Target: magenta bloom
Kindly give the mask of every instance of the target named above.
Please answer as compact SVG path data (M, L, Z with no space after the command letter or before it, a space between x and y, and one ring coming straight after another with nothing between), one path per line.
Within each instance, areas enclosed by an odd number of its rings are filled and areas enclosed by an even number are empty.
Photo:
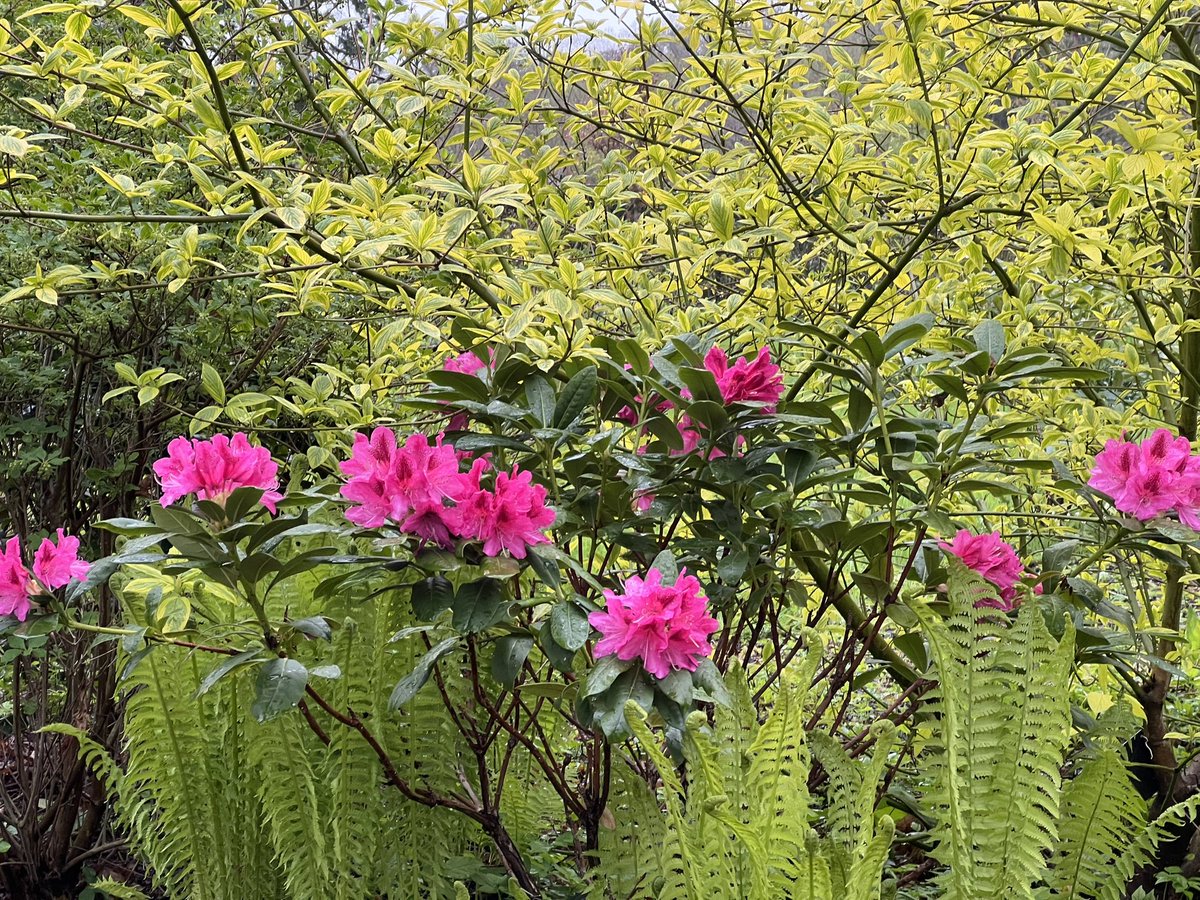
M0 553L0 614L13 615L20 621L26 620L30 607L31 582L29 573L22 561L20 543L18 537L12 536Z
M719 623L708 614L707 599L702 593L699 581L683 569L673 585L663 585L661 571L650 570L644 580L633 575L624 582L624 595L605 589L606 610L589 613L589 622L603 635L594 648L597 657L615 654L621 660L640 659L646 671L658 678L664 678L673 670L695 671L700 659L711 655L712 647L707 638L719 628Z
M456 356L448 357L443 364L443 370L457 372L469 375L476 375L479 371L488 367L489 363L485 363L474 351L468 351ZM489 349L489 359L495 354Z
M941 549L956 556L967 566L997 587L1000 600L983 600L976 606L989 606L1005 610L1013 609L1016 593L1015 586L1024 571L1024 566L1011 545L1001 539L999 532L977 535L964 529L957 532L951 543L939 542Z
M49 539L44 539L34 555L33 574L42 585L49 589L64 587L74 579L83 580L90 569L90 563L78 558L79 540L75 537L66 535L62 529L57 529L57 545Z
M197 498L222 504L234 490L243 487L259 488L264 491L261 502L273 515L282 496L278 491L277 466L267 449L250 445L245 434L239 432L231 439L224 435L216 435L210 440L191 440L181 436L170 442L167 456L154 462L153 469L163 489L161 503L163 507L169 506L188 494L195 494Z
M724 351L714 346L704 358L705 366L714 376L725 403L758 402L765 404L764 409L773 413L784 392L780 368L772 363L769 351L766 347L760 348L754 359L740 358L730 368L728 357Z
M456 531L463 539L483 541L483 554L494 557L507 550L514 558L524 559L530 546L549 543L544 531L554 523L556 513L545 505L546 490L542 485L532 483L532 473L514 468L511 473L500 472L496 475L494 488L491 492L481 488L479 484L481 474L489 464L479 459L464 480L460 501L456 507Z
M1159 429L1140 444L1122 440L1109 440L1096 458L1088 485L1110 497L1117 509L1141 521L1149 520L1175 509L1184 523L1195 528L1200 522L1200 461L1191 455L1190 443L1186 437L1176 437L1166 429Z
M403 446L397 446L395 433L389 428L375 428L369 438L361 433L356 434L351 458L341 464L342 472L351 476L341 490L342 496L354 503L345 513L348 520L363 527L379 527L391 520L404 531L447 546L457 520L456 514L446 501L458 501L464 490L458 457L451 446L442 444L440 435L432 445L424 434L414 434L408 437Z
M379 427L374 430L369 438L361 433L356 433L350 459L339 464L343 473L352 476L341 489L342 496L354 503L345 513L347 520L363 527L380 527L388 520L400 520L407 511L406 500L396 487L392 473L396 454L396 440L394 432L390 428Z

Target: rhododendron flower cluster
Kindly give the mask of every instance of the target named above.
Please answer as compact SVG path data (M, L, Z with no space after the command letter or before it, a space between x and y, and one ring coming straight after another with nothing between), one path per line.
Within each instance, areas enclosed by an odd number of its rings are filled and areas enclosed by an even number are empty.
M1013 608L1017 593L1015 586L1024 573L1025 568L1013 547L1002 539L999 532L976 534L964 529L957 532L951 542L939 542L939 546L945 551L957 556L965 565L997 587L1000 600L986 598L975 605L998 608L1007 611Z
M26 619L30 608L30 597L46 590L52 590L66 586L74 579L85 579L90 569L90 563L78 557L79 540L57 529L57 541L45 538L35 552L31 576L22 559L20 541L16 536L10 537L0 554L0 615L12 615L22 622Z
M486 362L472 350L447 358L443 364L443 370L457 372L469 375L476 375L479 371L489 367L490 361L494 359L494 351L488 348L489 362Z
M166 508L188 494L195 494L198 499L223 504L232 492L245 486L264 490L261 502L273 515L282 496L278 491L277 466L266 448L251 446L245 434L238 432L232 438L219 434L208 440L190 440L182 436L172 440L168 446L168 455L152 464L162 489L161 505Z
M753 360L746 358L739 359L730 368L727 354L715 345L705 356L705 367L713 374L725 403L761 402L767 405L763 409L773 413L784 392L782 377L779 367L772 362L768 348L761 347Z
M532 482L531 472L517 470L496 473L492 490L482 487L482 476L492 467L486 459L475 460L469 472L461 472L459 455L438 436L432 444L424 434L413 434L400 446L392 429L379 427L370 435L356 434L351 458L340 465L343 472L350 477L340 493L354 504L346 512L347 519L363 527L379 527L390 521L406 532L447 547L457 538L482 542L485 555L494 556L506 551L519 560L526 557L527 547L548 542L544 530L554 523L555 513L545 505L546 488Z
M780 368L772 362L768 348L761 347L753 359L741 357L730 367L727 354L717 346L709 350L704 359L704 365L713 375L724 403L763 403L765 412L774 412L784 390ZM672 451L672 455L686 455L695 451L702 440L701 426L685 413L676 424L683 444L680 450ZM625 406L615 415L632 426L638 423L637 412L633 407ZM670 400L660 399L653 404L656 412L663 413L675 407ZM709 458L721 457L726 454L714 447ZM691 392L686 387L680 392L685 399L691 399ZM644 399L638 395L634 400L640 405ZM738 444L744 443L744 437L739 435Z
M1166 429L1158 429L1141 444L1123 440L1109 440L1096 458L1088 485L1110 496L1117 509L1141 521L1146 521L1174 510L1182 523L1200 531L1200 457L1192 456L1190 442L1186 437L1177 437Z
M663 585L661 572L652 569L644 579L633 575L625 581L623 595L605 589L606 609L589 613L589 621L603 636L594 648L597 657L615 654L621 660L640 659L646 671L658 678L664 678L673 670L695 671L700 659L710 655L713 649L707 638L719 628L719 623L708 614L707 599L702 593L699 581L682 569L674 584Z

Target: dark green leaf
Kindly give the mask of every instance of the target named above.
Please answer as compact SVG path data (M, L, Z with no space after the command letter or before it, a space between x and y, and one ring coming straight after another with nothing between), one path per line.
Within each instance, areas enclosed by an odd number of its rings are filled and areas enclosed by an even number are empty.
M559 429L566 429L576 421L593 401L596 391L598 376L598 371L595 366L587 366L570 379L563 389L555 405L552 421L553 426Z
M332 629L328 620L322 616L315 616L288 622L289 627L298 632L313 638L329 641L332 639Z
M259 723L268 721L296 706L304 694L308 678L307 668L295 660L286 658L274 658L266 663L260 671L256 684L256 697L251 708L252 714Z
M205 694L210 690L224 677L237 668L250 664L260 658L263 652L262 648L253 648L241 652L235 655L227 657L212 669L201 682L192 698L197 698Z
M512 688L532 648L534 642L532 636L522 635L505 635L496 642L491 662L491 672L494 679L507 688Z
M554 420L555 398L553 390L546 378L540 375L533 375L525 382L524 389L527 404L537 423L544 427L549 427Z
M993 365L1003 357L1006 344L1005 332L1003 326L996 320L988 319L979 323L972 333L972 338L975 345L980 351L986 352Z
M470 634L482 631L506 618L508 602L500 583L490 578L485 578L462 586L456 592L452 606L454 627L461 632Z
M650 568L661 573L662 577L662 583L665 585L673 584L678 577L679 573L679 568L674 555L671 550L665 549L660 552L651 563Z
M437 575L417 582L412 586L411 597L414 614L420 619L429 620L434 618L442 611L449 608L454 601L454 590L450 582L444 577Z
M103 530L126 536L141 535L161 533L163 529L155 523L129 518L111 518L94 523L93 527Z
M669 673L666 678L660 679L657 684L657 688L673 701L681 706L690 706L693 699L693 682L692 673L682 670L676 670Z
M553 607L550 617L550 627L553 638L559 645L568 650L574 651L583 647L592 631L586 613L572 601L563 601Z
M619 675L633 665L633 661L620 660L614 654L600 658L589 673L583 695L587 697L602 693L614 682Z
M449 637L434 645L417 663L413 672L406 676L397 683L389 699L390 709L397 709L412 699L428 680L437 661L443 656L455 649L459 641L459 637Z
M697 667L692 674L693 683L704 690L718 704L727 706L732 703L732 698L725 685L721 674L710 658L699 659Z

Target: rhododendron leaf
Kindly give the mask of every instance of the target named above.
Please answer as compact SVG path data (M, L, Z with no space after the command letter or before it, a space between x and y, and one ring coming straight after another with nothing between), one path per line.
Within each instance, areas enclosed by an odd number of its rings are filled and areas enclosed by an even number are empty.
M679 572L679 568L673 552L668 549L664 549L655 557L649 568L659 571L662 575L662 583L668 585L673 583L678 578Z
M540 375L534 375L527 380L524 386L525 397L535 421L543 427L549 427L553 421L555 404L554 392L546 378Z
M551 634L556 642L565 649L575 651L583 647L591 633L591 626L588 621L587 614L574 603L568 600L556 604L551 612L550 619Z
M1200 539L1200 533L1177 521L1163 517L1147 522L1147 526L1152 528L1160 534L1170 540L1185 544L1191 544Z
M992 358L986 350L980 350L963 357L954 365L973 376L982 377L987 375L992 365Z
M496 681L507 688L513 687L534 643L532 636L515 634L503 636L495 642L490 668L492 676Z
M558 565L552 560L547 559L537 552L537 548L531 548L531 552L526 557L531 567L543 583L552 589L557 590L561 585L561 575Z
M543 544L530 548L530 553L540 555L545 558L552 559L570 569L592 588L598 592L603 592L603 587L599 582L587 569L582 563L553 544Z
M734 584L740 581L749 563L749 551L744 547L738 547L735 549L731 548L717 564L717 570L722 580L729 584Z
M482 573L492 578L509 579L520 573L520 561L503 555L494 557L488 557L483 560L479 568Z
M534 453L533 448L519 440L503 435L473 432L458 437L453 445L458 452L477 453L481 451L489 451L497 449L507 449L527 453Z
M177 507L170 507L164 508L156 505L151 507L151 514L154 521L165 533L172 535L197 535L206 533L202 523L194 516Z
M248 543L247 549L252 551L257 548L267 552L272 551L284 541L319 534L330 534L339 535L345 533L346 529L336 525L321 523L305 523L300 519L293 517L272 520L259 526ZM273 527L281 524L285 527L279 528Z
M703 658L698 661L697 667L692 674L693 684L703 689L716 703L727 706L732 702L732 698L724 683L723 677L711 659Z
M882 346L885 358L889 358L901 352L918 341L930 331L935 323L932 315L925 313L904 319L891 327L884 335L882 339Z
M621 673L607 690L588 699L593 712L593 720L609 741L616 741L628 736L629 732L625 716L626 703L633 702L644 711L648 712L653 707L654 689L644 672L639 668L631 668Z
M287 622L288 627L297 632L312 638L328 641L332 640L332 628L325 616L314 616L298 620Z
M260 648L252 648L226 658L220 662L206 675L193 695L193 699L203 696L217 684L224 677L236 669L252 663L261 658L264 651Z
M664 678L658 681L657 688L675 703L681 706L691 705L694 691L692 673L682 670L674 670Z
M76 601L92 590L106 583L111 576L119 569L122 564L129 561L123 554L117 556L104 558L93 563L84 579L74 581L68 586L65 597L68 603ZM162 558L162 554L153 554L152 559L157 560Z
M458 646L460 637L447 637L435 645L418 661L413 671L398 682L389 697L389 707L394 710L399 708L412 699L427 682L437 661Z
M652 365L650 356L646 351L641 340L633 338L626 338L616 342L621 362L629 364L633 373L644 377L652 371Z
M455 599L453 587L447 579L439 575L417 581L411 588L411 598L414 614L420 619L432 619L444 610L449 608Z
M266 553L258 552L245 557L237 566L237 571L240 579L250 587L271 573L279 570L281 564L276 558Z
M161 533L163 528L155 523L129 518L112 518L95 522L92 527L126 536L143 535Z
M414 559L415 565L424 571L434 573L452 572L461 569L466 565L465 561L450 551L428 547L421 550Z
M707 400L698 400L689 404L687 408L687 415L695 422L711 430L719 430L725 428L729 420L728 412L723 405Z
M311 570L321 565L355 563L363 560L359 557L342 555L338 555L334 547L320 547L307 551L292 558L285 563L268 586L267 593L271 592L276 585L287 579Z
M682 367L677 370L679 377L687 387L695 401L707 401L715 405L723 407L723 398L714 376L707 368Z
M437 369L427 373L426 378L442 390L429 391L429 396L442 400L451 399L465 399L485 404L489 398L487 386L476 376L443 369Z
M453 612L452 625L461 632L471 634L480 632L506 618L507 614L507 601L500 583L490 578L484 578L460 587L455 594L452 606Z
M416 634L427 633L437 627L430 624L425 625L409 626L401 629L394 634L388 641L390 643L401 641Z
M677 451L683 449L683 441L677 425L672 421L663 416L655 415L639 423L642 427L665 445L667 449Z
M616 679L620 674L634 665L633 660L621 660L614 655L600 658L589 673L582 697L588 697L603 693Z
M258 508L265 492L262 488L246 486L235 489L225 501L225 512L228 520L234 522L240 521L250 512Z
M548 622L544 622L538 633L538 643L547 659L556 670L566 673L574 671L574 661L578 651L570 650L563 647L555 641Z
M589 365L574 375L563 388L555 405L552 420L553 427L564 430L574 423L592 403L595 397L598 380L598 369Z
M1061 572L1065 570L1082 545L1081 541L1074 539L1069 539L1057 542L1044 550L1042 557L1042 574Z
M256 683L256 696L251 708L251 713L259 723L264 723L295 707L304 694L308 679L308 672L305 666L295 660L287 658L275 658L268 661L260 671Z
M884 347L878 335L871 331L866 331L861 333L850 342L849 347L850 352L867 364L871 368L877 368L883 363L885 356Z

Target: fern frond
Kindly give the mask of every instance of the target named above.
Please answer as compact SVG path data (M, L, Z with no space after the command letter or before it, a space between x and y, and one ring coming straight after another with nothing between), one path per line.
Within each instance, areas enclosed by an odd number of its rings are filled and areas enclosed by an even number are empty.
M952 558L949 579L951 615L943 621L921 602L911 605L928 639L939 679L929 698L940 727L932 750L933 786L929 795L937 815L935 857L945 866L939 884L947 900L1033 897L1033 887L1045 874L1044 854L1056 841L1060 776L1069 734L1070 714L1064 689L1073 655L1073 634L1069 629L1060 642L1053 641L1036 602L1025 603L1012 626L1006 618L974 604L994 594L993 586Z
M113 900L149 900L146 894L137 887L106 877L97 879L89 886L94 890Z
M1146 802L1135 789L1124 760L1114 749L1106 747L1085 761L1082 770L1065 788L1060 813L1059 842L1054 858L1049 884L1055 895L1073 900L1096 897L1102 886L1112 879L1114 860L1133 844L1146 825Z
M1139 868L1151 860L1159 844L1168 836L1167 832L1186 822L1194 821L1200 811L1200 793L1167 809L1154 820L1146 825L1127 848L1112 860L1110 878L1099 886L1098 900L1123 900L1126 888Z

